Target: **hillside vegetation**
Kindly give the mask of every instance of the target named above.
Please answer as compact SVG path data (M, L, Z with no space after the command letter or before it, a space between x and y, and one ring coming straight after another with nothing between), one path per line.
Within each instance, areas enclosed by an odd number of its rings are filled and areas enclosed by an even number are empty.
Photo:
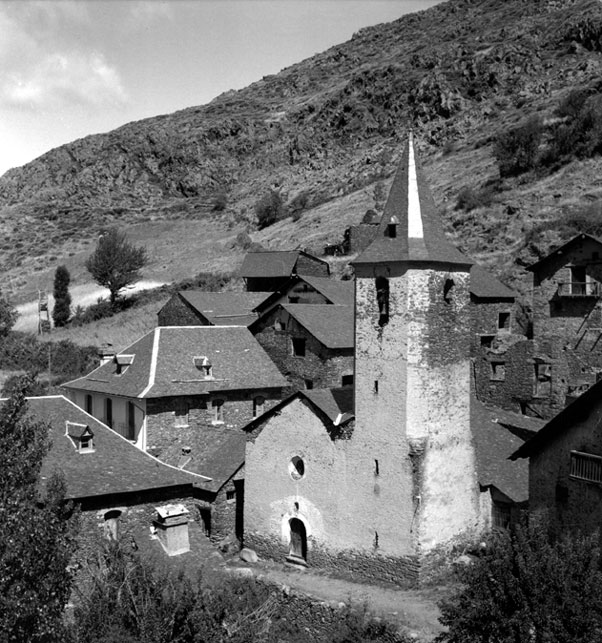
M602 4L597 0L452 0L433 8L358 32L352 39L241 90L224 93L209 104L129 124L107 134L90 136L56 149L0 178L1 272L4 286L16 295L36 288L59 262L66 262L76 282L85 278L81 267L101 228L116 224L144 237L151 222L165 232L149 239L152 277L168 280L211 268L212 261L234 268L245 250L235 239L244 230L256 241L271 248L303 246L315 251L343 236L343 226L360 220L367 207L381 206L379 199L393 172L408 127L414 128L425 167L450 233L459 247L520 286L521 266L529 263L574 231L584 216L588 224L600 217L596 205L602 195L602 161L595 149L587 156L564 155L562 160L502 178L494 154L496 137L537 115L541 123L543 148L564 118L557 110L570 92L583 87L589 97L602 93ZM279 194L289 218L257 232L257 201L271 190ZM462 190L473 199L456 207Z

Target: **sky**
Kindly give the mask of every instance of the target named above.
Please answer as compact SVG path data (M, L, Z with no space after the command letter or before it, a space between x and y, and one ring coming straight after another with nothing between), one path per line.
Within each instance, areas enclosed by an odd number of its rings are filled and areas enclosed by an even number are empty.
M10 168L22 165L51 149L90 134L109 131L128 122L206 103L223 92L242 87L348 39L362 27L394 20L406 13L426 9L442 0L111 0L0 0L0 175Z

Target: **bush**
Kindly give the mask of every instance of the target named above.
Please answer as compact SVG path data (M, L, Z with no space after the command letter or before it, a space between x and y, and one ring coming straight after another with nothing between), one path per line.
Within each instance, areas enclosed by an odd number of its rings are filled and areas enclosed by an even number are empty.
M301 218L302 212L308 208L310 204L311 200L311 194L309 191L305 190L300 192L292 199L288 205L288 210L291 214L292 220L297 221Z
M501 134L496 138L494 146L494 155L498 162L501 177L515 176L535 168L538 160L539 147L542 139L543 128L541 118L536 115L527 120L525 124Z
M242 231L237 234L235 242L236 246L243 250L247 250L250 246L252 244L252 240L249 234L246 231Z
M14 307L0 292L0 338L3 338L7 336L15 324L18 317L18 313Z
M596 201L580 209L568 214L564 214L557 219L555 223L564 236L568 238L583 233L598 237L602 237L602 201Z
M266 228L286 216L286 208L279 193L273 190L269 190L254 206L259 230Z
M6 370L18 370L37 373L46 371L50 364L51 374L63 382L88 373L98 364L97 348L92 346L81 347L67 340L63 340L59 342L40 342L32 335L13 331L0 345L0 362Z
M224 211L227 205L227 195L225 191L219 191L214 195L213 201L212 210L216 212L220 212Z
M544 524L532 524L518 528L514 534L503 531L491 534L486 551L471 564L462 568L460 575L463 589L454 597L441 603L441 622L450 629L438 637L439 643L513 643L520 641L555 643L589 643L600 638L602 623L602 595L599 591L602 580L597 534L590 536L567 537L555 543L549 541Z

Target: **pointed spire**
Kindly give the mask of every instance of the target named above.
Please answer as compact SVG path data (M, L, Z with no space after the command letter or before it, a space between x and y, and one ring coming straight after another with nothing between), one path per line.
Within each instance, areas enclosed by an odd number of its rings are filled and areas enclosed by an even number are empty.
M431 262L451 264L470 265L474 262L461 254L446 237L432 195L424 178L416 153L412 134L410 131L399 167L392 184L381 221L374 240L352 263L359 264L398 262Z

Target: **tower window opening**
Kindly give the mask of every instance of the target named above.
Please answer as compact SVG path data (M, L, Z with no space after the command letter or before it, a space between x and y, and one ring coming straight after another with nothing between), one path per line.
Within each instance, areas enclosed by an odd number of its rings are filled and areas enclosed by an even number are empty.
M377 277L375 281L376 291L376 295L379 313L379 317L378 324L382 327L388 323L389 319L389 281L384 277Z
M379 382L380 381L376 380L374 382L374 394L378 394L379 390Z
M378 476L379 476L379 463L378 459L376 459L374 460L375 464L375 475Z
M452 278L448 278L445 280L443 296L444 294L444 300L446 303L450 303L453 295L453 291L455 284L454 280Z

